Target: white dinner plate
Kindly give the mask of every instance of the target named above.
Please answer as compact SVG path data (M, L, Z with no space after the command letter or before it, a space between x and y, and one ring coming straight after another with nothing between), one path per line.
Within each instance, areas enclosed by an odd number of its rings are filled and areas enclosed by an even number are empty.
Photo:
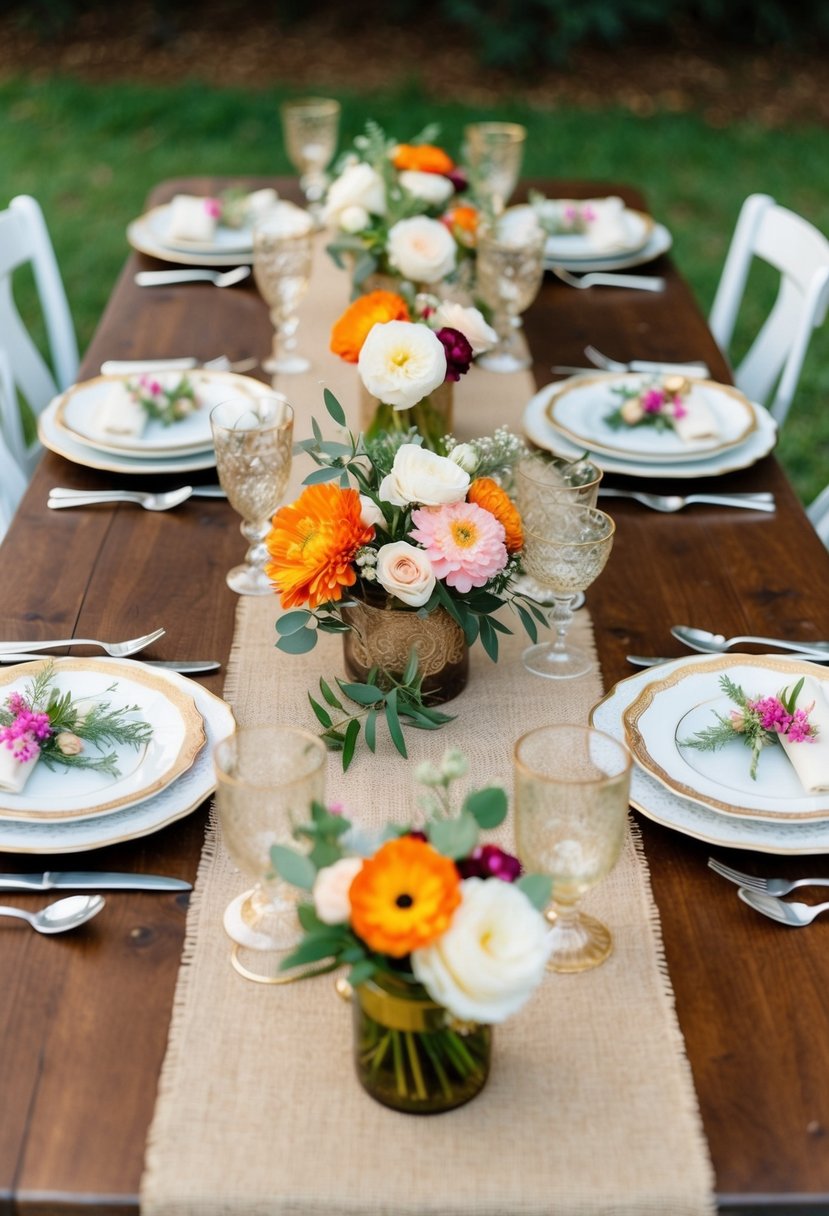
M717 434L708 438L683 441L671 426L658 430L651 425L613 427L604 419L624 403L619 389L643 391L650 385L660 385L665 377L640 373L598 373L594 375L572 377L551 396L547 409L547 416L552 426L576 445L622 459L662 463L683 463L709 457L740 445L758 425L751 402L737 389L708 380L693 380L686 398L691 410L697 402L701 408L707 407L714 421Z
M228 372L194 370L183 373L171 371L148 373L168 388L174 387L184 375L192 383L199 408L170 426L150 418L141 435L136 437L101 437L95 425L99 410L114 387L138 379L135 375L124 374L102 375L72 386L59 397L54 416L55 426L74 440L98 452L135 458L174 458L210 452L213 446L209 417L213 407L231 396L254 397L268 391L267 386L252 378Z
M672 237L666 226L655 222L650 238L641 249L634 253L603 254L590 258L576 258L558 257L552 258L545 252L544 260L545 268L549 270L554 266L559 266L577 273L599 271L612 271L631 268L645 264L656 259L669 251L672 245Z
M585 443L576 444L550 423L547 408L552 398L576 378L547 385L533 396L525 409L522 422L525 434L537 446L569 460L578 459L587 449L594 464L605 472L648 478L696 479L721 475L751 466L774 448L777 438L777 427L769 412L761 405L749 402L757 425L742 443L724 452L679 463L656 461L650 462L595 452Z
M824 822L807 821L802 823L758 820L723 814L674 793L635 763L631 776L631 805L648 818L668 828L713 845L780 855L808 855L829 853L829 826ZM590 724L625 743L623 717L626 709L650 683L664 679L666 675L684 667L692 668L711 656L691 655L638 672L618 682L590 712Z
M179 689L173 689L150 668L134 665L124 670L109 659L55 658L53 688L62 695L108 703L113 709L137 707L131 719L149 721L154 729L150 742L136 749L127 745L105 744L100 751L88 743L87 752L91 758L112 752L117 756L118 777L85 769L65 768L59 765L50 771L42 762L36 764L21 793L0 792L0 821L15 820L34 822L82 820L132 806L163 790L192 765L205 740L203 722L191 696ZM13 692L24 694L34 678L51 661L47 658L0 671L0 703Z
M172 689L191 696L204 722L206 741L191 767L162 791L134 806L94 818L67 822L42 821L35 823L15 821L0 821L0 851L25 854L69 854L103 847L148 835L170 824L197 809L216 787L212 754L216 744L235 730L235 721L228 705L197 683L175 672L152 669ZM131 660L107 660L130 672L137 665Z
M251 265L253 260L252 241L249 229L234 230L218 226L216 242L208 246L184 244L171 245L166 235L169 207L168 203L151 210L130 223L127 228L127 238L130 245L138 251L159 259L184 265L205 266L224 266Z
M716 751L701 751L684 744L698 732L716 724L716 713L725 717L737 707L719 687L724 673L751 698L775 696L806 674L816 677L829 692L829 672L820 666L777 655L755 656L711 656L689 669L672 672L650 684L626 710L623 716L627 744L639 765L674 792L727 815L788 822L829 819L829 792L806 795L793 767L780 745L762 750L755 780L750 776L751 752L738 737Z
M545 257L547 261L559 265L562 261L573 262L593 261L600 257L624 257L637 254L645 247L652 236L655 225L651 215L625 207L622 213L622 225L625 231L620 243L612 248L597 248L587 233L561 233L548 236L545 246Z

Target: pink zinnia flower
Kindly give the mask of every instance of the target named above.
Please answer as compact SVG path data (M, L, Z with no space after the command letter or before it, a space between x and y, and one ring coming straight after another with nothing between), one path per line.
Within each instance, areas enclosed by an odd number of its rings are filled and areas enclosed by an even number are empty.
M412 519L415 526L410 535L424 547L437 578L464 594L475 587L482 587L507 564L504 526L489 512L473 503L459 502L435 509L418 509L413 512Z
M645 391L641 396L640 400L643 410L647 413L655 414L662 411L665 401L665 395L662 389L658 388L653 388Z

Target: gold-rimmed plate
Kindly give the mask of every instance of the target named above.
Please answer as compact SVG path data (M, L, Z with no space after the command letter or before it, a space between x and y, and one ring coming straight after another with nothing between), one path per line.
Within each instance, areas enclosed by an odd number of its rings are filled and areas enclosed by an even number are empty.
M619 215L619 239L611 245L597 244L588 231L583 233L558 233L549 235L545 245L545 259L556 264L577 264L602 258L610 260L635 254L643 250L654 235L655 221L649 214L629 208L623 208ZM547 200L547 205L551 204L560 210L568 205L583 206L590 200Z
M219 225L214 242L200 243L171 242L168 233L170 204L165 204L152 209L131 222L127 228L127 238L130 245L138 251L161 260L183 265L204 266L231 266L252 264L253 259L251 229L234 230Z
M121 662L100 658L56 658L27 663L0 671L0 701L4 703L13 691L24 695L33 678L51 661L54 668L53 687L61 694L71 693L73 698L107 702L115 709L137 706L131 717L150 722L154 730L150 742L138 748L107 743L106 752L114 752L119 775L115 776L86 769L57 767L52 770L38 762L21 793L0 792L0 821L49 822L73 822L124 810L163 791L192 766L205 741L204 723L191 695L178 688L173 688L152 669L136 662L125 668ZM102 754L89 745L90 756Z
M720 814L781 823L823 822L829 820L829 791L807 796L782 748L773 746L762 751L755 780L750 775L751 753L738 736L717 751L702 751L688 746L687 741L699 731L716 724L716 714L726 716L736 708L719 685L724 673L751 698L777 695L804 675L814 676L829 697L829 671L819 665L775 655L701 656L699 661L670 671L663 678L654 678L625 709L622 718L626 740L637 763L657 781L685 799L706 806Z

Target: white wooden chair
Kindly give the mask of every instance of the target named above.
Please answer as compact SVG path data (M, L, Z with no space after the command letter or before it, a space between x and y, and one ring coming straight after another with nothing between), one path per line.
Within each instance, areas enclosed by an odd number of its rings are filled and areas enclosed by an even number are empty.
M829 485L828 485L807 508L807 514L825 546L829 549Z
M739 365L732 369L736 385L751 400L766 405L779 425L784 422L796 389L812 332L824 322L829 302L829 240L809 222L763 193L748 196L742 206L721 275L708 321L711 330L724 355L728 356L753 259L758 258L772 266L781 276L778 294L770 312Z
M0 429L0 542L5 534L18 505L26 486L26 478L10 450ZM0 349L0 414L7 398L15 401L14 385L9 361Z
M8 448L28 479L41 450L38 442L26 444L17 397L18 391L36 416L60 390L75 382L78 366L78 348L73 322L55 254L41 208L33 197L21 195L12 199L7 209L0 212L0 347L5 352L16 392L4 393L0 401L0 425ZM14 302L13 272L27 263L31 266L38 298L45 324L52 367L48 365L29 333Z

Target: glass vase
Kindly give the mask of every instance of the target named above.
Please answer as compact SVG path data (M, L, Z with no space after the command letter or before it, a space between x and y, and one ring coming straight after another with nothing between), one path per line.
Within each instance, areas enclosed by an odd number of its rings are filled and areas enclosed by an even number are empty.
M371 668L375 667L397 679L401 678L413 647L417 649L424 704L433 706L442 704L454 698L465 688L469 669L468 645L462 629L442 606L425 616L418 615L416 611L393 607L389 598L381 598L375 603L355 599L353 606L341 608L342 619L352 628L342 635L345 670L351 680L365 682ZM391 687L390 682L380 677L381 687Z
M352 995L355 1062L358 1079L367 1093L381 1104L406 1113L436 1114L456 1108L477 1096L486 1082L490 1066L492 1026L460 1021L431 999L425 989L412 978L400 978L381 972L370 981L356 987Z
M384 432L406 431L415 426L423 438L424 446L440 454L445 454L444 439L453 429L454 381L448 380L411 408L400 410L380 401L369 393L360 380L360 426L366 438L373 438Z

